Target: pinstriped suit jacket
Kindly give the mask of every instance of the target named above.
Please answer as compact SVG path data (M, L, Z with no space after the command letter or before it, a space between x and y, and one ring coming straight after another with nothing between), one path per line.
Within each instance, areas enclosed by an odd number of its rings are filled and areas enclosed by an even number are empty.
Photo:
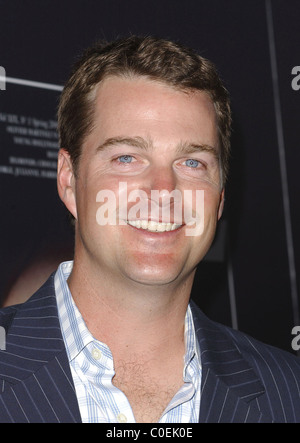
M202 366L202 390L199 422L300 422L300 360L293 355L263 344L241 333L211 321L192 303L192 309L197 336L200 345ZM0 423L54 423L81 422L80 414L69 365L60 328L54 288L53 274L40 290L24 304L0 310L0 325L7 329L6 350L0 351Z

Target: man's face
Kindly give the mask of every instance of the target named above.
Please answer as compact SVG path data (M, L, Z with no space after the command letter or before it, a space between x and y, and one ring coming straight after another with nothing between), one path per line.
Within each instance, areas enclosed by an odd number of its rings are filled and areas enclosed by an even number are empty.
M164 84L139 77L128 79L110 76L98 87L93 129L86 138L82 149L77 178L73 180L74 204L71 210L76 219L76 253L99 275L104 275L109 278L149 285L166 284L183 281L188 277L192 278L196 267L211 245L214 236L217 221L221 214L223 202L220 181L220 169L217 156L219 147L215 110L208 95L200 91L189 93L176 90ZM174 190L183 197L182 206L175 210L175 200L164 198ZM191 231L187 213L203 223L200 230ZM114 215L107 224L101 222L109 213ZM108 201L113 194L116 203L109 207ZM160 199L155 201L153 190L160 193ZM198 207L196 201L196 190L204 191L198 195ZM140 197L129 202L129 195ZM169 207L169 220L166 215ZM138 202L140 210L136 210ZM108 199L100 198L106 195ZM151 225L150 220L156 222Z

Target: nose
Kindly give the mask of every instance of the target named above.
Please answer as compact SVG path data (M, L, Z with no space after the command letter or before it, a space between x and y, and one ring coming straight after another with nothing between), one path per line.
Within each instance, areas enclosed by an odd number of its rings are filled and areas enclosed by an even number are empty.
M155 220L158 218L166 222L173 221L181 219L182 205L182 201L180 192L177 188L177 182L176 175L171 167L163 166L157 166L151 168L147 175L143 184L143 191L146 192L148 203L144 202L147 206L152 219Z
M170 166L156 166L149 169L148 177L145 184L147 189L145 189L146 192L153 191L158 191L162 199L166 196L171 192L176 189L177 183L176 177L172 167Z

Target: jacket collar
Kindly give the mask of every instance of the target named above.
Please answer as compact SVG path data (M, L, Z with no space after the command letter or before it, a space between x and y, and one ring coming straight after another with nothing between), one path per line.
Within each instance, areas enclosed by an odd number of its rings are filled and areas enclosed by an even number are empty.
M229 333L229 329L208 319L195 304L191 302L192 311L194 320L195 329L200 348L202 371L201 403L200 410L200 422L260 421L262 417L256 405L255 399L264 394L265 390L258 376L241 353Z

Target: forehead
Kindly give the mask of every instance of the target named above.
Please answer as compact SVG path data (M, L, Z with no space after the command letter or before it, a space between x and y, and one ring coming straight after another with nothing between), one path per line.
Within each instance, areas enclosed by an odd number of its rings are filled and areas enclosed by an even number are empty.
M202 136L204 142L218 144L216 114L214 104L206 92L196 90L188 91L180 90L161 82L151 80L144 77L135 77L127 78L114 76L107 78L97 86L95 91L93 132L98 132L98 136L112 137L128 135L158 136L171 138L175 137L190 138Z
M159 101L163 103L167 101L177 103L185 104L190 107L197 106L197 101L200 106L206 106L208 112L216 116L214 105L209 95L204 91L193 89L182 89L176 88L162 81L154 80L141 76L133 76L129 77L121 76L108 76L100 83L96 87L92 93L95 100L96 106L99 110L103 106L120 106L124 101L128 103L132 101L136 103L141 99L143 107L156 104L155 100L159 97Z

